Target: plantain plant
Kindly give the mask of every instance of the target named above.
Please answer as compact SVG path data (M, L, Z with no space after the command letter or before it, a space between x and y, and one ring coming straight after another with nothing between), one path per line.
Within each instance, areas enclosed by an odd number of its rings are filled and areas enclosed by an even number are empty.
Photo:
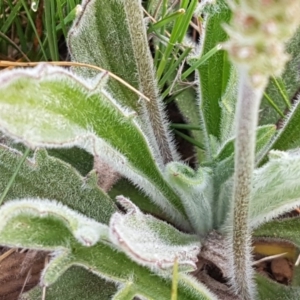
M288 288L255 273L251 242L256 237L263 237L267 240L287 240L299 248L299 218L276 218L300 205L300 130L299 68L300 62L299 1L295 0L185 1L149 1L143 4L151 16L145 20L141 0L85 0L77 9L77 17L68 35L68 47L73 63L70 70L44 63L34 68L8 70L0 72L0 128L4 135L0 150L0 237L0 245L47 251L51 253L51 258L41 275L40 286L23 295L23 299L38 299L42 296L47 299L274 299L299 299L300 291L295 280ZM197 159L196 167L192 168L179 157L167 119L164 102L171 98L175 100L192 129L191 133ZM188 34L190 21L194 17L202 24L199 43L192 42ZM210 276L203 265L214 265L226 280L223 284ZM152 54L147 39L151 37ZM196 87L186 84L196 80Z

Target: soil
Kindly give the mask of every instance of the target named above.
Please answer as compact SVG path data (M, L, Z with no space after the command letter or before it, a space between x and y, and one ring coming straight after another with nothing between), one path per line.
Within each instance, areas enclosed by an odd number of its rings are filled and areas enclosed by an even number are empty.
M295 263L297 259L298 251L296 247L292 244L285 241L276 241L272 242L265 240L257 240L254 244L254 254L254 261L258 262L255 267L256 271L269 278L281 284L287 285L291 284L293 277ZM273 251L286 254L282 256L267 260L264 249L267 249L268 252ZM269 257L273 256L269 253Z
M26 291L32 288L38 284L41 272L44 266L47 253L27 250L27 251L16 249L0 248L0 300L17 300L21 293Z

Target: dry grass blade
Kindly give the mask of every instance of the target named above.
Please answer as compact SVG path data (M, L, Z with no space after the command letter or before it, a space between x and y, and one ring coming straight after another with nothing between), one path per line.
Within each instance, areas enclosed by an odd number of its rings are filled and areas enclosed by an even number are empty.
M297 259L295 263L296 268L299 264L300 262L300 254L299 254Z
M18 249L14 248L11 248L13 249L10 249L4 253L0 256L0 263L5 259L8 257Z
M29 271L28 271L25 279L21 290L19 296L20 297L24 291L25 285L26 287L27 282L29 282L29 279L31 275L32 268L30 268Z
M45 300L46 298L46 286L43 286L42 295L42 300ZM47 255L45 258L44 265L45 268L49 262L49 259Z
M260 264L262 262L271 260L281 257L285 256L288 253L286 252L278 254L275 255L269 256L268 256L256 261L252 264L254 266Z
M109 71L99 67L92 65L83 63L73 62L60 62L56 61L48 62L16 62L4 61L0 60L0 67L12 67L10 66L19 67L33 67L41 63L45 63L58 66L79 67L84 67L96 70L100 72L104 72L108 74L108 75L121 83L128 88L134 92L139 96L144 99L150 102L150 99L143 94L121 78L113 73Z

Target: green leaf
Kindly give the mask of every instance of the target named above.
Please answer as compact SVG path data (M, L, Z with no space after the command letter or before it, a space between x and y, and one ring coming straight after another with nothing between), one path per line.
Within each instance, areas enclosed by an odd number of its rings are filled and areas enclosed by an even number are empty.
M32 199L26 199L9 201L0 207L1 215L0 228L2 243L8 246L12 246L9 244L11 239L9 230L4 230L4 229L14 216L30 217L34 219L37 218L47 218L55 220L59 223L63 223L66 228L72 233L77 242L87 247L95 245L100 239L108 240L108 227L74 211L58 202L46 200ZM43 231L36 227L36 235L44 238L44 248L40 249L53 249L53 247L57 246L62 242L55 236L43 236ZM25 236L20 234L13 237L12 240L19 239L23 246L30 247L32 238L29 235Z
M135 291L132 283L128 283L117 292L112 299L113 300L130 300L134 299L134 297L136 293L136 291Z
M216 200L214 214L215 226L218 227L225 221L228 214L228 208L230 207L232 199L232 182L231 177L234 172L234 138L227 141L219 151L217 159L221 159L216 165L214 172L214 182L215 198ZM267 125L256 128L256 157L266 148L276 131L276 127L273 125Z
M108 224L111 216L116 209L111 199L104 193L100 189L97 185L97 178L94 172L90 173L87 178L82 178L75 169L66 163L56 158L49 156L45 150L39 150L35 152L34 157L25 161L22 165L16 177L12 187L6 196L5 201L13 199L28 198L37 198L35 197L55 199L60 202L77 211L100 222ZM0 192L4 190L17 166L22 158L22 154L0 144Z
M44 209L45 214L36 213L30 215L21 209L24 201L21 200L12 202L16 206L16 210L7 215L6 212L10 206L9 202L0 208L0 220L1 224L0 235L0 244L2 244L33 249L43 249L54 250L54 257L47 266L43 273L42 284L47 286L55 282L67 269L74 265L82 266L92 272L105 279L121 284L132 283L136 291L136 296L140 296L147 299L168 299L171 292L172 279L160 277L145 267L138 265L132 261L123 253L118 251L116 247L108 241L100 239L96 244L87 246L87 243L78 242L70 231L71 226L66 227L66 221L60 218L58 214L48 215ZM179 282L179 287L178 296L188 300L205 299L215 299L212 293L199 283L193 282L183 277ZM65 206L61 214L64 214L68 210ZM81 217L75 212L70 213L77 216L81 221ZM17 209L17 203L21 205ZM40 202L41 207L43 202Z
M201 236L205 236L212 230L213 226L212 221L213 221L212 212L212 201L214 192L213 187L213 181L212 170L209 168L205 168L199 167L197 171L195 171L191 168L181 163L175 162L167 164L166 171L166 175L170 183L178 193L181 196L186 212L195 232Z
M162 27L166 26L168 23L172 23L174 21L183 14L186 12L183 10L177 10L165 16L165 17L153 24L150 24L148 31L149 32L154 32L161 28ZM185 30L184 32L186 32Z
M300 119L300 100L299 96L296 96L300 86L300 77L299 73L300 59L299 44L300 46L300 28L299 28L293 38L289 42L287 46L287 50L291 57L290 61L287 64L283 75L275 81L271 81L267 90L267 93L273 101L280 109L284 113L287 108L287 104L284 98L290 103L288 109L289 111L284 119L280 123L280 128L275 138L266 150L260 155L259 162L265 162L268 153L271 149L280 150L286 150L299 147L300 145L300 139L299 130L297 130ZM261 119L260 123L276 123L280 117L269 104L265 104L262 101ZM279 83L276 86L275 82Z
M119 1L93 0L84 2L82 7L82 11L78 16L69 34L69 49L74 60L99 66L112 72L122 78L144 94L150 101L139 101L138 97L119 83L108 81L108 90L116 100L137 112L141 118L140 122L143 129L147 135L157 156L161 155L164 164L174 159L178 159L172 140L169 134L163 110L163 105L158 93L157 83L155 77L152 58L149 48L141 4L139 0L125 0ZM95 73L88 73L81 70L80 73L86 77L95 76Z
M145 215L131 202L122 196L118 196L117 199L127 212L125 215L116 212L112 217L110 223L110 239L117 245L130 257L141 265L147 266L153 270L157 270L159 273L171 270L176 259L180 269L186 271L192 271L196 269L197 256L200 251L200 242L198 236L182 233L170 225L149 215Z
M296 148L300 146L300 137L299 130L297 130L300 119L300 98L298 97L296 101L289 114L288 114L282 127L278 132L277 136L272 144L272 149L279 150L286 150Z
M46 289L46 300L56 300L60 299L67 300L99 300L99 295L101 295L101 300L107 300L111 299L116 292L116 288L114 284L106 281L103 279L82 268L73 266L69 269L60 277L58 281ZM38 286L26 293L21 296L21 300L38 300L42 299L43 292L43 288Z
M300 233L299 235L300 218L298 217L292 217L294 218L290 218L273 220L263 224L257 228L253 231L253 235L256 237L265 237L278 239L282 239L286 241L289 241L296 245L296 246L300 248Z
M266 93L272 100L282 113L288 108L293 98L299 89L300 85L299 67L300 65L300 54L299 50L300 44L300 27L295 35L288 43L286 47L287 51L291 57L290 61L286 65L285 70L281 77L276 79L277 80L272 79L269 84L266 90ZM272 108L264 96L261 106L260 117L260 124L264 124L275 123L281 118L279 114ZM280 150L284 150L286 149L274 148ZM290 103L286 103L285 97L287 100Z
M220 137L220 143L221 145L225 143L235 134L234 130L235 126L235 112L237 100L238 80L238 73L235 67L231 67L230 75L226 90L222 96L220 103L221 111Z
M73 61L95 65L110 71L125 80L134 87L138 89L139 85L137 66L134 56L129 29L127 23L122 1L85 1L82 7L82 11L78 16L69 32L68 39L68 45ZM138 96L120 83L114 80L109 80L108 88L113 97L122 103L134 110L138 110L139 105L138 100ZM98 72L85 68L75 68L74 70L84 77L95 77Z
M171 188L164 180L160 170L156 163L154 155L147 139L143 133L135 118L135 114L119 106L103 88L103 74L88 83L84 81L63 69L45 65L41 65L33 70L16 70L12 72L2 72L0 76L0 128L15 137L21 139L31 146L56 147L68 147L76 145L93 154L97 154L105 162L112 166L116 171L125 176L137 184L174 220L178 220L185 228L189 228L189 224L185 219L184 210L179 198ZM24 97L19 97L20 91Z
M232 198L233 182L232 175L234 172L234 155L231 156L220 162L215 170L217 174L214 178L214 185L215 189L214 198L215 199L214 204L215 209L213 211L214 228L219 228L223 225L228 226L224 222L228 219L228 215L230 208L232 205Z
M73 166L77 171L79 171L82 176L86 176L93 168L94 159L92 155L84 150L77 147L57 149L48 149L47 151L50 156L53 156L62 160ZM16 142L12 139L5 137L5 139L2 143L9 147L17 150L23 153L27 149L24 144Z
M184 90L176 96L176 103L180 111L184 118L187 123L195 124L200 126L200 116L198 107L196 99L196 92L194 88L189 88ZM197 130L191 130L192 135L198 142L203 143L203 135L201 131ZM203 161L205 157L204 152L203 150L198 147L194 147L195 152L197 153L198 161L199 162ZM179 86L178 86L178 88L184 88Z
M207 143L209 140L209 136L213 135L219 139L221 134L220 128L221 118L221 111L220 102L226 90L231 68L225 51L221 50L215 54L204 64L199 67L198 71L200 83L199 85L200 89L200 108L202 112L203 126L207 136L206 135ZM219 0L217 4L211 5L205 24L205 34L201 43L200 56L204 55L219 44L227 39L227 35L222 27L223 23L228 22L230 18L231 14L229 9L223 0Z
M262 167L254 171L253 178L253 186L252 199L250 205L250 225L254 228L300 205L300 186L299 182L300 172L300 153L295 151L293 152L284 152L272 150L269 155L269 162Z
M114 200L117 196L124 195L128 198L136 205L145 213L147 213L159 218L160 219L166 219L166 217L163 211L146 195L141 190L136 187L126 179L122 178L123 179L118 180L108 192L109 196Z
M264 125L266 126L261 126L256 129L256 155L259 155L259 152L263 150L269 143L273 137L276 132L276 126L274 125ZM217 155L217 160L223 160L229 157L234 153L234 149L235 137L226 141L223 146L219 151Z
M56 157L68 163L78 170L82 175L82 176L86 176L93 168L93 160L94 162L93 156L82 149L81 149L77 147L73 147L69 149L49 149L48 151L49 155Z
M279 284L274 281L272 281L261 275L257 274L256 276L256 280L258 293L258 298L262 300L274 299L287 300L295 299L299 299L300 295L300 290L299 288L284 286L286 285Z

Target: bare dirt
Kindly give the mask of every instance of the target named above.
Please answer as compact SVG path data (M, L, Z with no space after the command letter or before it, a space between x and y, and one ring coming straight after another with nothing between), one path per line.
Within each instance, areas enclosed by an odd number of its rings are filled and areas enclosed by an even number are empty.
M41 272L44 266L45 260L47 253L42 252L30 251L23 251L16 249L0 248L0 300L17 300L22 292L24 292L32 288L38 284Z

